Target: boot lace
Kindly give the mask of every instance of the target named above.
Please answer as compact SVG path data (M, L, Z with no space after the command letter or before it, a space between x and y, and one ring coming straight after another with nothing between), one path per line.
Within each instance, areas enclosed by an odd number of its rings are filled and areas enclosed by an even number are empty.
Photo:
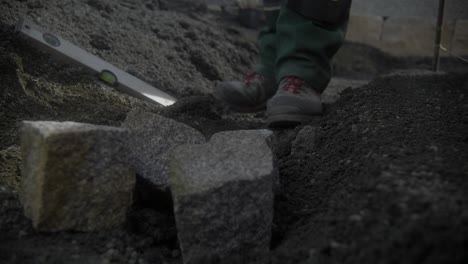
M249 73L244 75L243 81L246 87L250 87L251 84L254 79L256 78L257 74L258 73L252 72L254 73Z
M292 76L288 76L290 77L286 77L285 83L282 88L286 91L294 94L298 94L302 92L302 89L304 85L305 81L302 79L298 77Z

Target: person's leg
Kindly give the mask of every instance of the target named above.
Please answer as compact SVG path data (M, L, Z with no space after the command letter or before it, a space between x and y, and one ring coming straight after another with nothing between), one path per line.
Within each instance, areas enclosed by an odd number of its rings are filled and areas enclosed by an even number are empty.
M344 40L347 22L347 16L337 23L326 22L322 22L302 16L289 8L289 6L282 9L277 22L277 27L276 38L277 40L276 77L278 81L287 76L296 76L303 79L312 85L317 92L321 93L326 87L331 77L331 59L342 45Z
M276 47L277 47L276 29L277 21L280 12L281 4L282 0L264 0L264 5L266 20L266 24L264 28L260 31L258 38L259 55L257 64L255 68L255 72L268 77L274 78L275 76Z
M275 72L276 50L277 43L276 38L276 23L283 0L265 0L265 14L267 19L265 27L260 31L258 39L259 53L258 60L253 73L245 75L243 81L226 81L217 86L213 94L216 98L224 103L234 110L241 112L253 112L265 109L266 103L275 93L278 87L275 78Z
M277 44L276 49L275 74L276 79L279 84L279 88L276 94L268 103L267 110L268 122L271 126L300 123L310 120L313 116L321 113L322 107L320 100L320 95L329 83L331 76L331 60L343 43L349 14L350 0L333 1L329 0L289 0L287 6L282 9L277 22L276 34ZM341 6L334 6L337 2Z

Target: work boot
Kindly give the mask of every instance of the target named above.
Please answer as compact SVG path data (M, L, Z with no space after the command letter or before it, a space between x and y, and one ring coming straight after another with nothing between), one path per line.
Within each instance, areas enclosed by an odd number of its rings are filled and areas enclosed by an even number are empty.
M310 85L300 78L292 76L288 76L283 78L280 82L279 87L275 95L268 101L266 114L268 126L273 127L293 126L310 121L322 113L322 105L320 96Z
M243 81L226 81L217 86L213 94L215 98L223 102L235 111L242 112L257 112L265 109L267 100L273 96L277 89L277 85L274 79L255 73L252 73L245 75Z

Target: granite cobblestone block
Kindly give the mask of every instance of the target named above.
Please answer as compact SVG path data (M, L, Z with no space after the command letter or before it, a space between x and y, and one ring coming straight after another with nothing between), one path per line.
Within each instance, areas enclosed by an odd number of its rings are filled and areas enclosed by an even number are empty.
M20 196L24 209L25 215L32 220L33 226L40 231L60 231L64 230L87 231L92 231L115 228L125 223L127 210L131 206L135 180L135 173L128 161L126 154L126 142L129 134L125 129L70 122L40 122L23 122L21 140L22 162L22 187Z
M170 180L177 227L184 263L264 263L269 251L273 213L273 185L275 172L273 155L265 139L272 133L266 130L252 131L234 131L215 134L207 144L197 145L185 145L177 148L172 155L170 166Z

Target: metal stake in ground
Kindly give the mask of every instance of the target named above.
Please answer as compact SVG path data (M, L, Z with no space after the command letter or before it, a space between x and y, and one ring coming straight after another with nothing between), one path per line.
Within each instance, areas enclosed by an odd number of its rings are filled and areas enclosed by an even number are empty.
M433 71L437 72L439 70L440 60L440 56L441 42L443 27L444 20L445 4L446 0L439 0L438 14L436 30L436 34L434 50L434 54Z

